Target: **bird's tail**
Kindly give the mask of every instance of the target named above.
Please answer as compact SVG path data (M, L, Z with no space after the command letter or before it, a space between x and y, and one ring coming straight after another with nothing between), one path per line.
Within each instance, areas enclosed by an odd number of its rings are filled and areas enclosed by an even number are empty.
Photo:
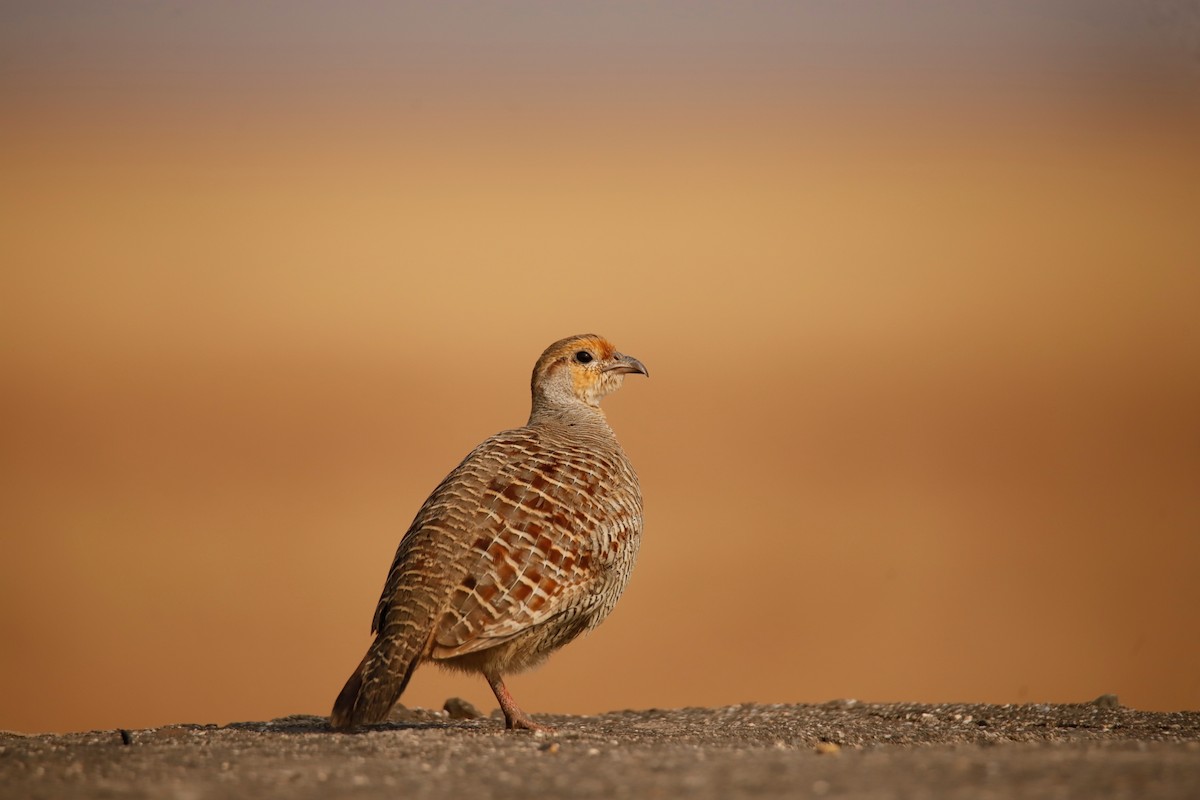
M347 730L358 726L383 722L404 690L419 661L419 650L409 653L402 643L381 634L376 639L335 700L331 715L331 727L336 730Z
M344 730L354 727L353 712L362 689L364 669L370 654L368 653L354 670L336 699L331 714L330 724L334 730Z

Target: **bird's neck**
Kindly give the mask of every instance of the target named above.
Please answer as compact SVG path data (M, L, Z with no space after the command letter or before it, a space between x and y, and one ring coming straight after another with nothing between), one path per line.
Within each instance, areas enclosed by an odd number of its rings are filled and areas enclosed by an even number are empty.
M534 402L528 424L532 427L562 427L613 434L604 413L598 406L591 406L581 402L563 403L540 403Z

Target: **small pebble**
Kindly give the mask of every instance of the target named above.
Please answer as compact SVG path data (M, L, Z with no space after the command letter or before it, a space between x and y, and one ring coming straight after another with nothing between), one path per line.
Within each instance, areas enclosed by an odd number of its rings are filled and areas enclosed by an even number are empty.
M451 697L445 701L443 709L451 719L480 719L483 715L473 704L459 697Z

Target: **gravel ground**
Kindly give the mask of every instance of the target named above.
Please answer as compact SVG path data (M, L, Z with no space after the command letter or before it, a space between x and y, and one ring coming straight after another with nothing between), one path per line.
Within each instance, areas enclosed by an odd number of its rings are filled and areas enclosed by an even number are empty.
M616 712L592 717L538 716L559 729L554 734L505 733L497 717L475 718L469 705L449 703L449 712L400 711L392 723L355 734L330 733L325 717L295 716L259 723L168 726L154 729L45 735L0 734L0 798L166 798L469 797L473 798L586 797L772 797L917 798L921 797L1022 798L1077 797L1200 798L1200 712L1158 713L1121 708L1111 695L1088 704L1011 706L872 704L841 700L821 705L761 705Z

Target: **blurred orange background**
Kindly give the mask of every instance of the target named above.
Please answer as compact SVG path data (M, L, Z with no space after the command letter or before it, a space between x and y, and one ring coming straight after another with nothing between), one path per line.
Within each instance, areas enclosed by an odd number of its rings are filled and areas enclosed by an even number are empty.
M602 332L652 371L607 402L610 419L640 474L646 499L646 536L631 586L606 625L509 686L530 713L855 698L874 701L1072 702L1111 692L1140 709L1200 709L1200 152L1193 75L1114 68L1109 51L1058 61L1069 38L1033 42L1014 67L892 41L896 53L937 58L870 62L879 32L773 8L729 19L702 2L688 22L623 6L523 4L529 15L302 2L292 7L170 3L7 13L0 160L3 218L0 335L0 686L0 728L34 732L324 713L367 644L371 614L396 544L426 493L482 438L526 419L529 369L545 344L574 332ZM493 707L485 681L422 669L401 702L436 708L451 694ZM967 23L929 27L930 40L971 44Z

